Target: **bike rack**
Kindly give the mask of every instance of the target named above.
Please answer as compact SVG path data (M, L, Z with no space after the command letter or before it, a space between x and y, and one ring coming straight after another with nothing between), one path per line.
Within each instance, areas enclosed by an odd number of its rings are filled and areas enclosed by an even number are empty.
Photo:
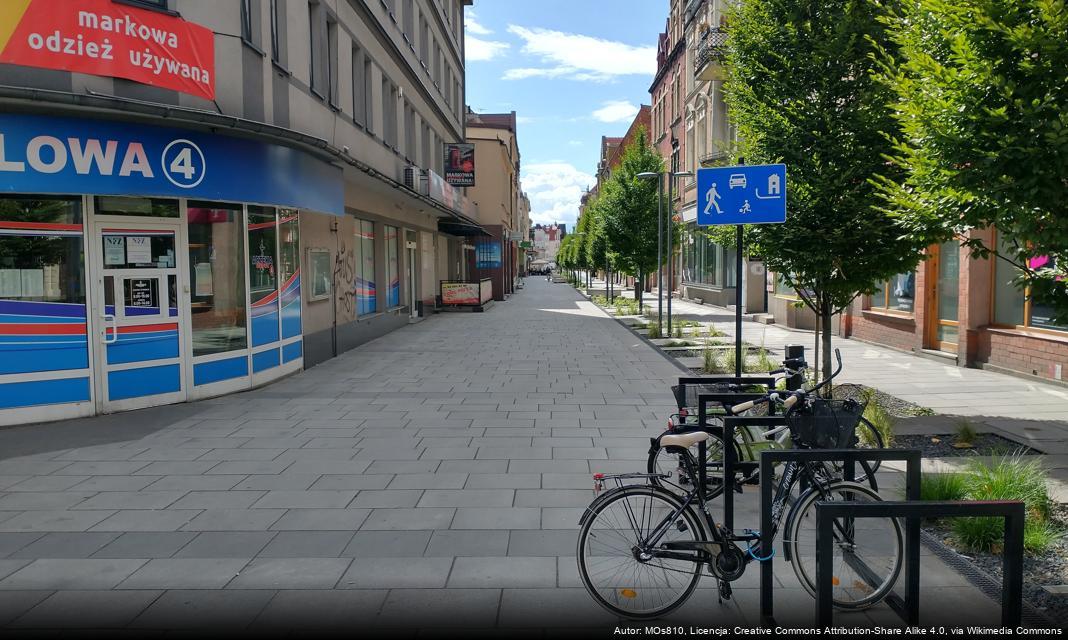
M1018 627L1022 619L1022 601L1024 530L1025 509L1022 501L976 501L972 502L944 501L921 502L911 500L907 501L869 503L820 501L816 503L817 534L816 601L816 620L820 627L830 626L833 618L832 573L832 519L837 518L863 518L886 517L906 519L907 531L905 545L906 569L906 589L904 618L909 625L917 625L919 620L919 542L918 527L920 518L965 517L999 517L1005 520L1003 562L1002 627ZM761 592L762 610L764 602L764 586L762 573Z
M723 525L730 530L734 529L734 496L736 487L734 470L736 464L734 447L725 445L723 466L724 480L724 489L723 494L724 506ZM769 429L786 424L784 416L770 415L768 416L729 416L724 419L724 443L733 441L736 427L753 426ZM704 483L706 478L702 475L700 480ZM760 473L763 474L764 469L761 464ZM703 460L704 451L700 451Z
M773 570L773 541L774 537L772 517L773 485L768 479L773 478L775 464L779 462L844 462L846 478L854 478L855 463L862 460L901 461L906 462L905 493L907 501L918 502L920 495L920 471L921 453L919 449L785 449L762 451L760 455L760 558L767 558L761 562L760 583L760 615L762 624L774 627L773 606L774 575ZM883 600L909 624L917 624L919 581L920 541L920 516L905 516L905 583L906 601L892 592ZM733 479L733 448L726 447L724 471ZM733 438L733 425L742 420L754 420L754 418L725 419L724 438ZM733 530L733 523L728 523L725 518L724 525ZM878 503L878 506L895 503Z

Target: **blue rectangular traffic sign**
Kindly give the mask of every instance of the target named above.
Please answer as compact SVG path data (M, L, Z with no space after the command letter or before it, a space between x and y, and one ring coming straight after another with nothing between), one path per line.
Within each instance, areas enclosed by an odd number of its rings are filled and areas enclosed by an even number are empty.
M697 170L697 225L725 225L783 223L786 217L786 166L782 164L705 168Z

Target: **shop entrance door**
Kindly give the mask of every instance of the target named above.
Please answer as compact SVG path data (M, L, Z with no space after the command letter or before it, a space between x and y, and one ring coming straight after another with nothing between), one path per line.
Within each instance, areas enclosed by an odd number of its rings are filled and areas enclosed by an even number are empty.
M92 290L97 394L99 412L106 413L179 402L186 400L186 391L183 375L180 329L185 299L179 295L180 277L179 265L181 224L176 220L150 221L142 219L97 217L92 226Z
M955 240L933 247L931 257L928 261L926 277L926 281L934 284L928 288L928 307L934 312L928 314L927 343L930 348L953 353L957 352L959 337L959 265L960 245Z

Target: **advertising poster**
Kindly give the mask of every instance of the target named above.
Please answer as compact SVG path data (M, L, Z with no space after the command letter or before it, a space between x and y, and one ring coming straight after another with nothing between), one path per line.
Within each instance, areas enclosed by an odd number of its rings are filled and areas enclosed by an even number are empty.
M210 29L186 21L179 17L105 0L80 0L76 2L56 2L52 0L5 0L0 5L0 62L28 66L127 79L140 83L178 91L209 100L215 99L214 35Z
M151 245L150 238L145 236L126 236L127 258L128 264L147 264L152 262Z
M445 154L444 169L446 181L453 186L464 187L475 186L474 145L465 143L453 143L444 145Z
M480 303L479 283L441 283L442 304L467 305L476 305Z

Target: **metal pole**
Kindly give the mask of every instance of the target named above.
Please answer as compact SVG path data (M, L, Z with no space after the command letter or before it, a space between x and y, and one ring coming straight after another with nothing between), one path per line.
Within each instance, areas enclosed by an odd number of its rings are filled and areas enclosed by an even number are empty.
M664 174L660 174L658 178L658 243L657 250L658 272L657 276L658 292L658 325L663 327L663 259L662 255L663 243L663 203L664 191L663 186Z
M744 367L742 339L742 262L743 240L743 225L736 225L736 306L735 321L736 343L735 347L736 363L735 369L736 377L741 377Z
M667 276L668 284L667 307L667 335L670 336L672 328L672 317L671 306L673 287L674 282L672 252L673 228L674 221L673 220L674 209L673 200L673 193L674 175L669 172L668 177L668 205L667 228Z

